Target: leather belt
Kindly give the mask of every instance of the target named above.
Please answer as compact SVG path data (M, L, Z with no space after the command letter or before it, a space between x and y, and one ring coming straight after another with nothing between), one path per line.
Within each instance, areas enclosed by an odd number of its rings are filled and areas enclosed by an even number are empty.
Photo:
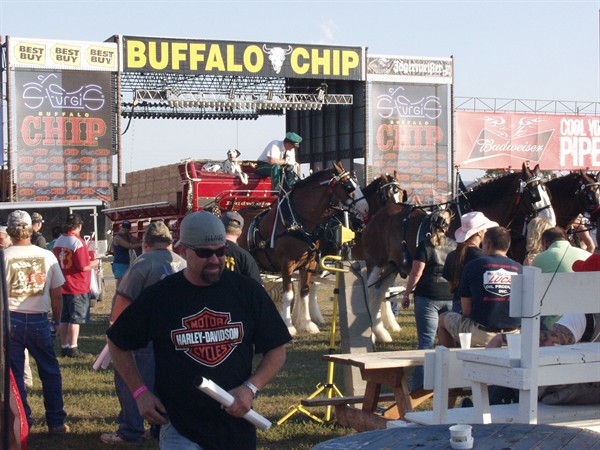
M500 329L496 329L487 327L478 323L476 323L476 327L481 330L486 332L495 333L510 333L519 330L519 327Z

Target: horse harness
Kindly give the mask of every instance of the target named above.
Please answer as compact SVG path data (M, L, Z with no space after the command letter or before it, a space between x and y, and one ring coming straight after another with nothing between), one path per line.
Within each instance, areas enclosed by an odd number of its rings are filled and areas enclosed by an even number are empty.
M584 179L580 179L579 185L575 192L575 195L582 196L588 204L593 209L599 204L598 195L599 189L594 189L594 187L598 188L600 185L600 181L595 180L589 183L585 183ZM585 206L587 210L588 209L586 204Z
M295 238L304 242L308 245L309 259L317 252L318 247L317 242L323 235L325 228L325 224L320 224L312 231L306 230L302 223L303 219L293 207L290 195L291 191L281 190L276 205L276 210L274 222L271 229L270 243L261 234L259 228L260 221L270 210L266 209L256 216L251 223L248 229L247 242L249 251L253 257L260 251L264 252L270 265L270 271L277 272L281 270L272 259L267 249L273 248L276 240L281 237L288 236ZM347 171L337 175L333 175L331 179L321 182L320 185L329 184L329 195L333 195L333 189L337 183L340 183L349 194L355 189L349 182L343 182L344 178L350 177ZM280 233L275 234L278 218L280 219L284 229Z

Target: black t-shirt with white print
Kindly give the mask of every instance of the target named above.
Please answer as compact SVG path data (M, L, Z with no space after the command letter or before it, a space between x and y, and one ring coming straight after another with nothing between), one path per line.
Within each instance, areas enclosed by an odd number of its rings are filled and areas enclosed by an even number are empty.
M132 350L145 347L149 341L153 342L156 364L156 393L166 407L169 419L177 431L205 449L235 449L256 448L256 428L243 419L232 417L220 408L220 404L197 389L194 383L201 377L208 378L227 391L242 384L252 374L252 361L254 353L265 353L288 342L291 337L273 302L259 284L248 278L224 269L220 281L208 287L194 286L186 280L182 272L167 277L153 286L145 289L131 306L124 311L106 335L120 348Z

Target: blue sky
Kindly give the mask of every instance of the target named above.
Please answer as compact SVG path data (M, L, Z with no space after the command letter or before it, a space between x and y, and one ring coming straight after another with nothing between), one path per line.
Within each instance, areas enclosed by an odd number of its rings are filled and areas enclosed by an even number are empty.
M600 101L599 1L510 1L376 1L175 1L56 1L0 0L0 35L8 36L95 41L103 41L115 34L208 39L367 46L370 54L439 57L455 56L455 95L461 97L507 98L593 102ZM135 120L123 139L123 168L125 172L177 162L186 157L224 159L227 148L235 146L241 150L243 159L255 159L270 140L282 137L285 131L282 117L242 122L219 121Z

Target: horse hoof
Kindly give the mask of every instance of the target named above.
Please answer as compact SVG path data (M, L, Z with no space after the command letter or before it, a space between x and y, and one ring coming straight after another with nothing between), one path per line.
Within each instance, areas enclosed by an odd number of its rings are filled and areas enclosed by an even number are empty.
M390 331L397 332L401 331L402 327L394 321L395 322L391 322L389 328Z
M316 323L320 325L326 324L325 323L325 321L321 314L319 312L318 316L317 314L311 314L311 320Z
M388 331L384 329L382 330L377 330L373 331L372 337L374 343L380 342L387 343L392 342L392 338Z
M307 322L302 324L298 324L296 325L296 329L301 332L306 332L311 334L315 334L320 332L320 331L318 327L315 323L311 321L312 322Z
M287 329L288 327L288 332L289 332L291 336L295 336L297 333L297 331L295 327L293 326L288 326Z

